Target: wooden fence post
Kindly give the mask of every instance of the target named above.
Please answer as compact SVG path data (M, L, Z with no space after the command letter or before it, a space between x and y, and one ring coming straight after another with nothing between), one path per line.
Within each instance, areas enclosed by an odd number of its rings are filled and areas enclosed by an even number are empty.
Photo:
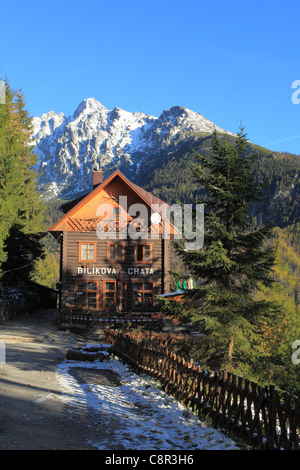
M276 431L276 413L277 395L277 391L274 386L271 385L270 388L269 412L269 434L268 439L267 446L269 450L273 450L274 448L275 439Z

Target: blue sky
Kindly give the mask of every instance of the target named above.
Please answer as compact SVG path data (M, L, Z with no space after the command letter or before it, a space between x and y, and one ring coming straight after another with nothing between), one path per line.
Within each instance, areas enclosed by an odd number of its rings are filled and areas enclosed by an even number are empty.
M30 114L39 116L51 110L71 116L82 99L94 97L110 110L117 106L131 112L138 111L158 116L165 110L177 105L183 106L200 113L221 127L236 133L242 121L250 141L274 150L300 154L300 104L292 103L292 94L300 101L300 82L296 89L292 89L292 83L300 78L300 0L281 1L277 0L231 0L225 1L179 0L84 0L55 0L41 2L36 0L13 0L2 3L0 10L0 78L7 76L13 88L22 88Z

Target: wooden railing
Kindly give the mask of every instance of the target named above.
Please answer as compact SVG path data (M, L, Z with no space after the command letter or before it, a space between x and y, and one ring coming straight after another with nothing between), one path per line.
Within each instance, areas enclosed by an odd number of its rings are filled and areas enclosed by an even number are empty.
M138 372L143 372L160 381L163 390L174 397L200 417L209 416L213 425L222 429L232 434L253 448L274 450L278 449L291 450L299 450L300 430L300 400L287 394L281 397L274 386L264 387L228 372L215 372L203 369L191 360L187 362L172 350L172 339L165 339L159 336L138 337L131 333L106 329L106 339L114 344L113 348L116 354L129 364Z
M106 218L102 220L98 217L89 219L71 218L69 217L67 220L69 230L72 231L88 232L92 231L109 232L115 233L122 232L127 232L129 224L137 231L143 232L160 233L162 232L162 223L148 225L143 219L136 220L132 217L128 216L126 220L120 219L113 219L109 220Z
M68 310L59 314L59 327L66 327L91 328L93 327L104 328L108 326L117 328L142 327L149 329L161 329L162 325L162 319L160 314L145 314L139 313L127 315L123 314L104 314L106 313L95 314L86 312L82 312L74 310Z

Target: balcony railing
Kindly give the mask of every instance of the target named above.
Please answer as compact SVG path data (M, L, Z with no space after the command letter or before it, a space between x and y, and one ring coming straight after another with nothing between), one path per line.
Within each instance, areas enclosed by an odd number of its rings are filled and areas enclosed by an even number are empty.
M97 231L110 233L114 233L127 232L130 223L134 231L138 232L157 233L162 233L162 224L152 224L148 225L145 221L141 219L137 220L138 219L129 218L124 221L123 219L117 220L113 219L109 220L108 219L102 220L99 218L82 219L80 218L68 218L68 229L71 231L77 231L84 232Z

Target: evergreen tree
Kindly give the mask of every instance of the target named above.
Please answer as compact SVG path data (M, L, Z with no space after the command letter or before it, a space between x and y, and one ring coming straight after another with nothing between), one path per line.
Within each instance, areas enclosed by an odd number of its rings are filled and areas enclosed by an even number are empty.
M199 251L186 251L178 244L176 248L178 254L196 280L202 284L196 291L196 299L197 311L188 303L189 319L197 323L203 334L197 344L193 356L197 353L202 363L209 367L226 368L233 371L245 361L253 360L253 344L260 340L258 323L270 313L272 304L257 299L255 294L261 285L272 286L272 271L275 261L274 248L264 246L272 231L270 226L266 226L253 230L249 214L252 205L258 201L261 195L260 190L256 185L252 168L255 156L247 150L247 140L242 128L234 140L222 139L215 132L213 136L212 154L206 157L195 152L196 162L193 168L193 174L199 187L205 190L205 200L195 201L204 204L205 210L204 247Z
M11 90L8 83L6 83L5 104L0 104L0 264L4 261L6 257L4 250L4 244L10 229L16 218L15 210L18 190L17 182L19 177L15 162L17 151L17 138L13 130L12 119L14 94Z
M31 119L26 109L26 104L21 91L15 92L6 80L6 89L5 104L0 104L0 269L4 274L2 281L11 282L13 277L12 273L18 273L14 280L29 278L35 258L43 255L41 241L45 228L43 223L44 217L44 207L36 191L37 176L34 166L37 162L37 157L32 152L32 128Z

